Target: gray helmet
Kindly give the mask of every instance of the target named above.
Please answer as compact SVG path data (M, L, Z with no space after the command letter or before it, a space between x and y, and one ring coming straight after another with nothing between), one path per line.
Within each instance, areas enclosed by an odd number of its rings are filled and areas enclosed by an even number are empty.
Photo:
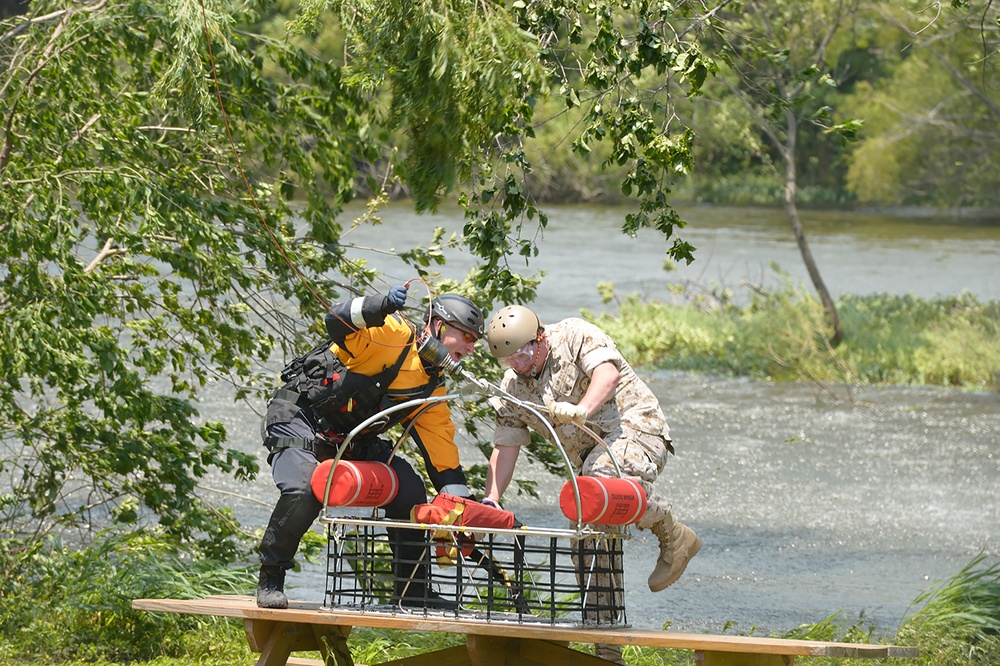
M454 323L473 332L479 337L483 336L485 324L482 312L471 300L457 294L448 293L433 299L431 307L431 317L440 319L444 321Z
M509 305L498 311L491 320L487 336L489 348L496 358L503 358L517 351L527 343L537 338L538 329L543 326L540 320L530 309L521 305Z

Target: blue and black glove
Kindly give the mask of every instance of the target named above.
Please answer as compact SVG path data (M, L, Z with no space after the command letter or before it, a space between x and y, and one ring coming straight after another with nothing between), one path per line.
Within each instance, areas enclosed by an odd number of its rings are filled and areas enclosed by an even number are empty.
M407 288L404 284L391 287L386 297L385 310L386 314L390 314L400 310L405 306L407 295Z

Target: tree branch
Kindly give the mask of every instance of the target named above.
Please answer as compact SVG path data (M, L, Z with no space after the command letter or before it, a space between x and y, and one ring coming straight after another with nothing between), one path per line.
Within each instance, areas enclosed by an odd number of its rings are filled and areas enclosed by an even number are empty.
M788 157L786 149L785 143L779 136L768 120L761 115L745 94L742 94L740 90L730 82L723 77L720 77L720 81L731 91L742 106L750 113L776 149L781 153L783 159L787 161ZM739 76L744 76L741 72Z
M151 130L157 130L165 132L173 131L178 132L192 133L196 131L195 129L183 127L175 127L156 125L152 125L150 126L139 126L135 128L140 131Z
M0 36L0 45L18 35L32 25L47 22L61 17L71 10L59 10L48 14L32 18L15 27L6 33Z
M22 26L28 25L34 22L41 22L42 18L47 21L58 18L59 22L49 39L34 69L28 76L25 82L25 88L31 83L50 60L56 48L56 44L59 37L64 31L70 18L76 13L98 11L106 4L107 0L100 0L95 5L55 12L48 15L27 21ZM4 172L10 158L12 147L11 131L19 102L22 96L20 93L14 100L9 114L4 125L4 143L0 151L0 175ZM17 27L0 38L0 43L17 31ZM96 121L95 117L91 122Z
M103 248L87 267L84 271L84 273L88 273L92 271L105 260L118 255L127 254L127 250L123 249L117 249L113 248L114 242L113 238L108 238Z

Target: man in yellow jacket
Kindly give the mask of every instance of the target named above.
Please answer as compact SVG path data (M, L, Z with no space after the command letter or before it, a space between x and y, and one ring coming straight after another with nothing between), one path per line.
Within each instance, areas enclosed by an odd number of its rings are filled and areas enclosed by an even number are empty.
M261 566L257 592L259 607L287 608L284 581L301 539L323 508L311 491L310 479L319 462L335 457L346 435L363 421L399 401L444 394L442 371L471 352L484 330L483 314L472 301L452 293L433 298L423 330L416 330L397 313L406 302L406 286L394 286L386 296L360 297L335 305L325 319L329 340L294 362L281 374L285 383L271 399L261 428L273 479L281 492L259 547ZM441 401L422 411L410 433L422 456L435 490L465 497L471 496L459 459L454 426L448 405ZM390 458L392 444L379 436L397 422L407 423L414 413L403 410L378 421L354 437L342 459L388 461L399 479L399 493L385 508L386 518L407 520L413 506L427 501L423 481L410 464L397 455ZM454 608L454 602L438 596L426 583L427 564L419 530L390 529L389 535L394 557L394 602L407 606Z

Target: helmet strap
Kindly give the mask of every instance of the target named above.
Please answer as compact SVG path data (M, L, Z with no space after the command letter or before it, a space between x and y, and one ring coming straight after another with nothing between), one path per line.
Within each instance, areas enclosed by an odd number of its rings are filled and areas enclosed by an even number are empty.
M548 344L547 337L545 336L544 329L541 329L537 335L536 340L536 355L540 355L540 352L544 351L544 355L541 360L538 372L533 375L533 378L537 379L544 370L548 362L551 349Z

